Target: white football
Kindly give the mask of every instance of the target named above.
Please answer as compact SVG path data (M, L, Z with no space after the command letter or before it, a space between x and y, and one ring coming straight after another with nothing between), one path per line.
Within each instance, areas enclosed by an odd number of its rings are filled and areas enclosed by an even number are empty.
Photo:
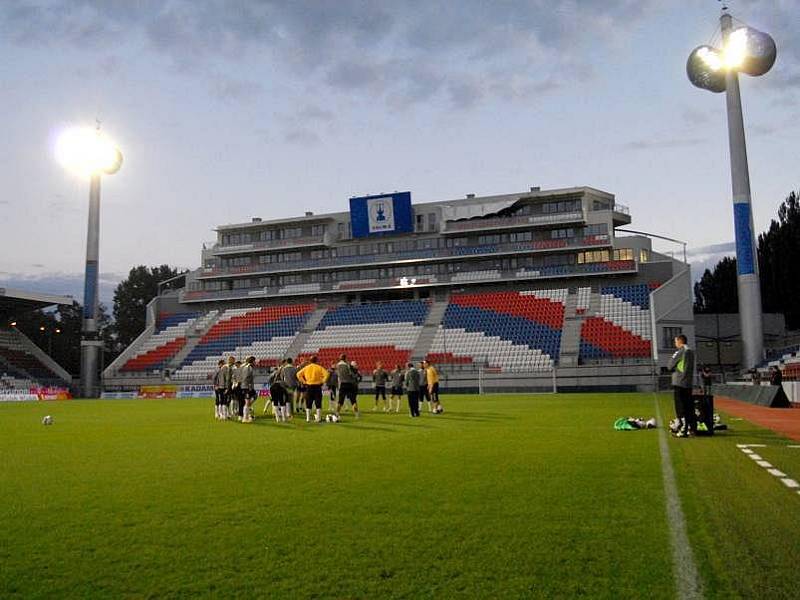
M326 417L326 422L332 423L336 423L340 421L338 415L334 414L328 414Z
M49 425L53 424L53 419L50 415L46 415L48 416L43 417L42 422L43 425Z

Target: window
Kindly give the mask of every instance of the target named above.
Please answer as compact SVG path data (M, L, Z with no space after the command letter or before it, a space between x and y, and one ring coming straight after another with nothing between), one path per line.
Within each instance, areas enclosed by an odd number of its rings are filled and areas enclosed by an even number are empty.
M600 235L607 234L608 228L606 223L598 223L596 224L591 224L586 226L584 230L585 235Z
M285 228L283 231L283 239L290 239L302 237L302 228L298 227L293 228Z
M312 225L311 230L311 235L315 237L323 236L324 235L326 231L326 227L323 223L319 225Z
M682 327L664 327L662 330L662 348L674 348L674 338L682 333Z
M223 282L219 281L203 281L203 289L206 291L219 291L223 289Z
M424 215L422 214L417 214L419 215L415 215L415 232L419 232L424 231Z
M614 260L625 261L629 261L633 260L633 249L627 248L620 248L622 249L617 249L613 251Z
M575 238L575 232L573 228L565 228L563 229L557 229L551 230L550 235L551 233L551 239L558 239Z
M435 213L429 213L428 216L428 231L435 232L437 229L437 214Z
M640 249L639 258L639 262L644 263L649 262L649 251L646 249Z
M578 264L590 263L603 262L609 262L609 250L599 250L597 251L590 251L578 253Z

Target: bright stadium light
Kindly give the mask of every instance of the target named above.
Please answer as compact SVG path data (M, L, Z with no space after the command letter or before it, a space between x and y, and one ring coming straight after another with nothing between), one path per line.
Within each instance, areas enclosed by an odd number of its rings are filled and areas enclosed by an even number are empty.
M754 233L749 175L738 72L757 77L768 72L776 60L777 52L774 39L767 34L745 25L734 29L732 17L723 6L720 22L723 44L721 49L706 45L700 46L691 52L687 62L687 76L694 86L716 93L726 92L726 98L732 183L732 193L737 263L737 287L743 347L743 367L748 370L758 365L763 357L763 338L762 307L757 256Z
M90 185L88 225L81 349L81 391L84 397L91 398L99 396L98 360L103 341L99 339L98 324L99 223L100 197L100 176L117 173L122 165L122 155L118 147L101 132L98 124L96 128L73 128L65 131L58 138L55 151L58 162L70 171L84 177L90 178Z
M96 130L89 128L74 128L67 130L60 135L56 143L55 151L58 162L67 169L81 176L90 177L96 174L114 174L120 169L122 162L122 154L112 141Z

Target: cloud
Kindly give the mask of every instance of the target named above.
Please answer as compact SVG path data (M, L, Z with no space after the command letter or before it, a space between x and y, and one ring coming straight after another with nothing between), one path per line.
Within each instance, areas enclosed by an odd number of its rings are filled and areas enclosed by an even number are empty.
M712 254L717 255L727 255L735 252L735 242L726 242L724 243L714 244L696 248L691 248L687 250L687 257L693 257Z
M556 5L546 0L508 0L498 4L477 0L461 0L456 8L449 0L409 0L405 2L371 2L367 0L339 0L335 2L260 0L206 0L201 3L185 0L128 2L101 0L8 0L0 4L0 32L20 44L43 46L65 44L97 51L133 39L170 60L183 71L220 69L220 64L240 63L250 58L272 68L287 70L297 81L314 88L321 84L344 96L360 97L366 90L393 108L402 108L435 97L458 108L468 108L497 97L510 101L525 99L531 92L545 94L571 82L585 81L593 71L592 60L599 60L605 46L619 45L642 17L664 4L664 0L590 0L564 2ZM258 85L250 82L223 82L211 91L226 99L245 100L259 92ZM476 72L491 74L477 79ZM112 59L108 68L118 67ZM592 52L581 52L591 45Z
M28 273L0 272L0 287L5 287L37 292L71 296L78 302L83 302L84 279L84 273L54 272L48 272L33 274ZM113 295L116 287L127 275L109 272L101 272L98 276L100 302L110 307L113 305ZM33 265L37 268L42 265Z
M301 127L288 130L284 135L284 140L289 143L306 146L310 146L315 145L321 142L321 139L317 133L313 130Z
M708 110L700 110L693 107L684 107L682 114L682 118L687 125L694 126L703 125L709 123L712 119L715 112Z
M735 255L735 242L727 242L695 248L687 249L687 257L691 265L693 282L696 282L700 280L706 270L712 270L723 257Z
M638 151L642 150L665 149L689 147L704 144L707 140L700 138L684 138L662 139L655 138L646 140L637 140L626 143L621 146L622 150Z
M334 113L331 111L315 105L307 105L298 111L297 116L299 119L315 121L329 122L334 119Z
M252 100L263 92L263 88L260 84L250 81L226 79L218 79L214 85L213 90L214 94L219 98L223 100L231 100L235 101L242 100Z

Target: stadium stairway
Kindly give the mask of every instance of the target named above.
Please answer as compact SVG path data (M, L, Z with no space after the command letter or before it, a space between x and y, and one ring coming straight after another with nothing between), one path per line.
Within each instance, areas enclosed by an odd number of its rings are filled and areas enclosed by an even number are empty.
M560 366L569 367L578 365L579 352L580 348L580 333L584 315L577 312L578 300L578 294L572 293L567 296L565 303L564 323L561 335L561 343L559 355L559 362Z
M328 311L328 307L318 307L312 314L305 323L290 345L285 356L294 358L300 355L310 335L318 326Z
M449 292L443 299L433 302L430 309L429 313L419 337L411 355L411 361L416 363L423 360L429 353L434 341L437 332L442 322L446 310L449 303Z
M184 360L197 345L204 334L208 332L219 320L220 314L218 310L212 310L203 317L202 321L202 325L189 328L186 333L186 343L166 366L171 370L178 369Z

